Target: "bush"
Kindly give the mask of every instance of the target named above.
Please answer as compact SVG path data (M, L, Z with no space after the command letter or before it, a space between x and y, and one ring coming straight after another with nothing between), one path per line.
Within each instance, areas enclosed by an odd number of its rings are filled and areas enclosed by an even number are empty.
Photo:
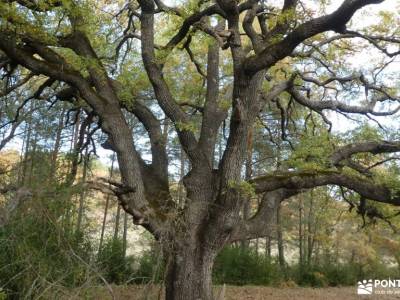
M135 276L133 282L143 284L143 283L154 282L158 283L162 281L165 270L165 263L163 258L154 250L149 250L151 251L146 251L140 255L137 259L138 264L138 268L135 272Z
M329 285L328 279L326 278L326 274L318 268L314 267L305 266L301 266L297 265L291 268L290 269L290 274L289 276L294 279L295 282L299 285L304 286L321 287L325 287Z
M104 246L100 250L98 258L98 264L101 271L106 280L110 283L121 284L126 282L130 280L133 275L133 271L130 266L132 265L132 259L125 257L123 246L123 241L120 239L115 239L111 238L111 239L105 241Z
M393 269L378 263L372 263L367 266L363 266L357 263L335 264L330 263L330 264L305 266L301 267L297 265L290 268L290 277L294 279L297 284L303 286L321 287L330 286L353 286L357 281L368 278L378 279L391 278L395 278L399 275L393 267Z
M70 287L78 286L86 281L87 267L81 261L90 261L91 255L91 248L87 238L82 234L78 236L67 234L60 228L61 224L53 220L51 208L49 209L46 216L33 212L16 214L10 223L0 229L0 285L3 289L1 293L6 293L9 299L34 298L34 296L42 293L50 285L55 282L59 285Z
M363 279L360 273L361 267L357 264L343 264L333 265L331 264L324 267L322 271L326 274L327 279L329 286L345 286L354 285L358 280Z
M257 285L268 285L277 283L283 279L283 275L279 268L278 264L276 262L272 262L263 256L258 255L255 251L250 248L243 248L230 246L223 249L217 257L215 262L213 274L214 280L215 283L220 284L224 283L238 285L244 285L248 284Z

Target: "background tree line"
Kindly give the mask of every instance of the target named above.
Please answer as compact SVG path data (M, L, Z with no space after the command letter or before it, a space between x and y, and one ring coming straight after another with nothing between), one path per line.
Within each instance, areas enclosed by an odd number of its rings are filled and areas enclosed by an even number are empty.
M132 225L113 195L97 184L94 179L101 177L118 180L118 168L113 154L100 160L95 151L105 137L92 129L84 112L64 103L49 104L32 100L27 114L22 118L14 137L1 153L2 212L1 217L1 266L0 275L3 294L12 298L29 297L39 298L58 294L67 294L72 287L85 294L85 287L107 284L139 284L164 281L165 267L159 243ZM272 230L266 238L240 241L223 250L217 258L213 277L216 284L294 286L298 285L322 287L327 286L353 285L356 280L366 277L382 278L399 276L400 241L395 233L399 225L396 210L382 206L377 206L385 215L361 215L354 203L357 196L331 186L311 191L298 196L289 203L282 203L273 218ZM266 129L261 121L253 132L253 141L248 155L247 172L260 172L271 167L272 147L273 141L256 138ZM189 163L173 136L169 136L172 146L169 152L175 179L171 184L175 199L179 202L183 195L181 178ZM383 134L377 129L364 124L349 133L354 139ZM305 150L309 156L309 143L319 148L324 142L320 135L311 135ZM251 193L244 213L252 214L253 203L261 200ZM279 135L279 114L275 113L276 125L271 131ZM287 163L283 154L275 163L279 165ZM284 153L287 145L281 144L279 152ZM391 172L397 173L398 167L394 162ZM129 240L129 235L136 235L139 240ZM224 144L224 137L222 132L218 139ZM132 119L132 127L141 130ZM3 130L5 136L10 125L6 125ZM144 152L148 144L143 140ZM299 147L299 156L304 151Z
M398 273L398 208L400 204L398 156L400 149L397 118L400 107L398 69L399 17L395 12L380 9L387 2L382 0L344 0L339 3L289 0L278 2L224 0L174 3L149 0L129 1L125 3L87 0L33 1L0 1L1 153L1 231L4 250L4 293L16 296L38 297L62 289L101 283L112 293L111 283L164 282L166 299L214 299L213 282L332 285L346 284L375 270L378 277ZM147 252L133 258L129 241L136 236L128 229L134 225L143 228L148 241ZM104 163L105 151L110 157Z

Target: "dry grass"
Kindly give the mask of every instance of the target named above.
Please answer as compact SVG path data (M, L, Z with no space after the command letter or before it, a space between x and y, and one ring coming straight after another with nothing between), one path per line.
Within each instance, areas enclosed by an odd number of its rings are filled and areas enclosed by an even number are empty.
M400 295L386 296L379 295L367 296L357 296L355 287L344 287L312 288L290 287L283 288L244 286L245 287L226 286L225 300L311 300L315 299L330 300L358 300L369 299L389 300L400 299ZM157 286L111 286L116 300L158 300L160 295L163 300L160 290ZM61 294L53 295L45 298L52 299L88 299L105 300L112 299L109 292L103 287L80 290L76 290ZM216 287L216 294L218 294L222 287Z

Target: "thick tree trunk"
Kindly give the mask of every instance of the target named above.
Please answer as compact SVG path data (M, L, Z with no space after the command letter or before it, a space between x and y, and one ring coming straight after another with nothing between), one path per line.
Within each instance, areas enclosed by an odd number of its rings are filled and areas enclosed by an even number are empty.
M165 278L166 296L166 300L213 300L212 281L212 268L215 257L215 253L198 249L183 249L174 255L170 256L167 267L166 280Z
M183 180L186 189L188 201L196 202L198 205L185 211L185 218L183 226L178 226L171 232L170 241L163 244L163 249L164 255L167 259L167 264L165 281L166 295L166 300L213 300L212 283L212 268L217 252L223 247L225 239L218 239L215 233L208 232L209 218L208 211L209 199L213 199L215 190L213 177L208 173L197 172L192 170Z

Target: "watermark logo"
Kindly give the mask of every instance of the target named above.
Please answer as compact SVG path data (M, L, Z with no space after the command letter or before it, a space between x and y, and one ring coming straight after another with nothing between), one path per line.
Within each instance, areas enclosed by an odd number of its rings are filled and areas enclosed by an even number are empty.
M385 295L400 295L400 279L389 279L379 280L375 279L375 280L370 279L368 280L357 281L357 294L360 295L370 295L374 294Z
M371 279L369 280L358 281L357 294L360 295L371 295L373 292L373 280Z

